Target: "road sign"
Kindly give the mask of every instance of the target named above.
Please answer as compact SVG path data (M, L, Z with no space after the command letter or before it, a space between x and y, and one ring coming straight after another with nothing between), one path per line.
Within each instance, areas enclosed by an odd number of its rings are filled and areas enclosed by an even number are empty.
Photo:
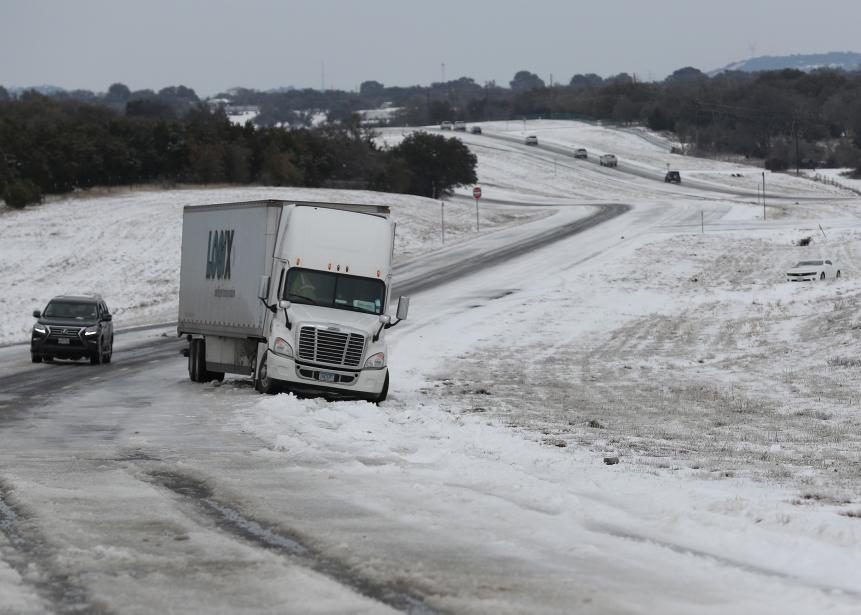
M476 186L473 190L473 197L476 199L480 199L482 195L482 191L480 187Z

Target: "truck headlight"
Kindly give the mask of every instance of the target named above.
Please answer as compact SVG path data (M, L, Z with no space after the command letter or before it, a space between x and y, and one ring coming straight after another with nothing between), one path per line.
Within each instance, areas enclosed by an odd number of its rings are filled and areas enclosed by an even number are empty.
M87 327L84 331L84 335L87 336L92 336L97 334L98 332L98 326L93 326L91 327Z
M47 326L36 323L33 328L33 334L43 336L48 334L48 330Z
M278 337L275 341L273 348L273 352L280 355L291 358L294 356L292 347L287 341L282 338Z
M364 367L367 369L381 369L386 367L386 360L384 352L379 352L369 357L366 361Z

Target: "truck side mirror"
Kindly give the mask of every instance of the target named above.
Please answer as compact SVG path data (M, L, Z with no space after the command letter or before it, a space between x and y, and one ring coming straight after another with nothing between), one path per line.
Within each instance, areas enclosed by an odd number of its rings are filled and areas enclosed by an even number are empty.
M268 275L264 275L260 277L258 292L258 298L265 301L268 296L269 286L269 281L270 279Z
M402 296L399 298L396 315L399 320L406 320L408 313L409 309L410 297Z
M291 306L291 302L283 299L278 302L278 307L282 309L287 309Z
M40 310L34 310L32 314L34 318L40 318L41 316L41 314Z

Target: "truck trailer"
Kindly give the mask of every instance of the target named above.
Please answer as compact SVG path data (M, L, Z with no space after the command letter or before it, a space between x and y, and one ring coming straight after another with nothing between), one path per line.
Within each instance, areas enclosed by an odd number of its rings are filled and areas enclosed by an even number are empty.
M389 383L386 330L407 317L409 297L399 298L395 319L389 313L395 228L388 206L269 200L185 207L183 213L178 335L188 338L188 374L194 383L223 379L226 372L251 376L256 389L263 393L286 392L379 402L386 399Z

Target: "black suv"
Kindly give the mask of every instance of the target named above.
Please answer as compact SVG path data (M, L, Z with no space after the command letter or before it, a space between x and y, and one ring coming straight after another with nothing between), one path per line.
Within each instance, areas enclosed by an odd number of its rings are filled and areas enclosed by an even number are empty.
M57 296L50 301L43 312L37 310L33 312L33 316L38 319L32 330L31 345L31 357L33 363L50 362L55 358L72 359L89 358L92 364L109 363L112 357L113 337L112 316L102 298L97 296Z
M674 183L681 184L681 179L679 171L668 171L665 177L665 183Z

